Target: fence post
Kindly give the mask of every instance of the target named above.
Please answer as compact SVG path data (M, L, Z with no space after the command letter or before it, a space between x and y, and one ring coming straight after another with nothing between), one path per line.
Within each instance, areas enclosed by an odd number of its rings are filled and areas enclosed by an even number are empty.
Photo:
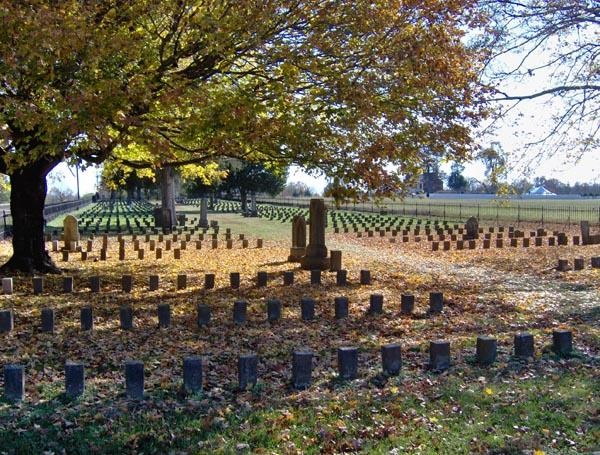
M544 207L542 203L541 210L541 222L543 228L544 225Z
M444 201L443 208L443 220L445 223L446 219L446 205Z
M459 221L463 220L462 219L462 203L459 203Z
M518 214L517 215L517 225L521 224L520 223L520 203L517 203Z

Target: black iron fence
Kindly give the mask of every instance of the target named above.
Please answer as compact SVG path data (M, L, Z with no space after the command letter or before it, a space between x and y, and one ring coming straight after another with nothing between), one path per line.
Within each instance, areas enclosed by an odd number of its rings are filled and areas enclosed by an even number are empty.
M495 222L554 224L578 224L582 219L594 224L600 223L600 199L566 199L550 200L532 199L468 200L451 200L410 198L402 201L393 201L387 200L382 203L377 203L373 201L341 204L338 208L344 210L416 217L425 217L436 218L448 221L464 222L470 217L475 217L482 221ZM306 197L258 197L257 202L262 203L285 206L302 207L308 207L310 198ZM330 208L336 208L333 200L329 198L325 198Z
M46 222L50 221L61 214L70 211L77 210L90 203L92 201L91 197L84 197L79 200L70 201L46 205L44 209L44 217ZM12 235L12 216L9 209L11 208L7 207L2 210L2 225L0 226L1 234L5 238Z

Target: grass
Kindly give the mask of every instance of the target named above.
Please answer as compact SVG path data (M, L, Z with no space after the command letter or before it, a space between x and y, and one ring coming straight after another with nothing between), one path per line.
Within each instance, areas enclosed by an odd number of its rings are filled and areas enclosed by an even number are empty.
M413 453L469 453L485 451L492 453L520 453L525 450L545 449L546 453L579 453L598 449L600 436L594 407L600 397L599 382L571 368L557 376L540 376L511 382L483 376L468 383L464 378L430 376L434 386L415 391L403 389L408 379L393 379L398 385L367 392L345 386L345 400L336 399L334 394L306 403L304 397L292 396L289 402L270 408L225 409L219 414L207 412L201 404L212 401L209 397L191 405L185 401L179 401L179 408L165 412L159 401L148 397L148 403L115 410L112 416L96 415L92 424L81 427L76 424L78 417L95 409L79 409L74 413L71 404L59 398L40 404L18 423L22 431L4 433L2 447L6 452L35 453L69 447L69 453L86 453L90 450L106 453L115 451L157 453L180 451L187 453L235 453L237 444L247 444L254 453L294 451L310 454L361 450L372 454L386 454L394 450ZM5 411L0 419L7 417Z

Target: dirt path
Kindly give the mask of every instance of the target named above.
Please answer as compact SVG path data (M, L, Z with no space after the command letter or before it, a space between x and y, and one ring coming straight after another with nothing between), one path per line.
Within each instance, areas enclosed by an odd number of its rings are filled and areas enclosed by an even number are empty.
M331 247L345 250L360 257L380 264L383 269L395 269L416 274L425 274L431 276L435 282L450 284L476 288L483 299L491 299L501 297L507 302L520 306L526 306L530 312L551 312L555 314L568 314L576 311L583 314L597 314L600 310L600 292L593 286L567 282L554 275L539 276L521 271L515 272L494 269L493 267L465 262L451 262L443 258L425 257L412 250L404 250L400 247L386 248L373 248L355 241L331 239Z

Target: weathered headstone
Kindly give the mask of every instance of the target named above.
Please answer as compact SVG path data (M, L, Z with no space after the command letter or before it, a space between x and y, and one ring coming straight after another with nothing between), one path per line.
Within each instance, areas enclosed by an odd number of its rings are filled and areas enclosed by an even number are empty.
M415 300L414 295L410 294L402 294L401 297L401 314L404 315L409 315L413 313Z
M384 299L382 294L371 294L370 299L369 314L382 314L383 312L383 303Z
M51 308L43 308L41 311L41 331L43 332L54 333L55 317L55 311Z
M272 322L278 321L281 317L281 301L277 299L269 299L267 302L267 321Z
M246 322L247 312L247 302L244 300L237 300L234 302L233 313L233 317L234 323L238 324L242 324Z
M572 350L572 332L567 330L553 330L553 341L552 350L558 355L562 355L564 356L570 354Z
M333 271L337 272L337 271L342 269L342 251L338 250L331 250L330 255L330 266L329 270L333 272Z
M477 239L479 234L479 226L477 218L473 217L470 217L465 224L465 230L466 232L464 240L470 240Z
M8 364L4 366L4 394L7 399L11 401L21 401L24 396L25 383L24 370L24 366L22 365Z
M401 367L401 345L397 343L394 343L381 346L382 368L384 373L389 376L395 376L399 374Z
M526 333L519 333L514 336L514 353L516 357L522 357L524 358L533 357L534 353L534 339L532 334Z
M144 363L140 361L131 360L125 362L126 397L130 399L137 400L143 399L144 391Z
M171 318L171 311L169 303L162 303L157 306L157 310L158 324L159 328L167 328L170 326Z
M77 218L71 215L67 215L63 221L64 243L64 248L69 251L76 251L80 238Z
M4 295L11 295L13 292L13 278L7 277L9 278L2 278L2 290Z
M328 251L325 242L325 235L326 211L325 204L323 199L311 199L310 205L309 241L305 255L301 259L301 265L303 269L308 270L320 269L325 270L329 268L330 262L328 256Z
M293 285L294 281L294 272L292 271L284 271L283 276L283 282L284 286L288 286Z
M338 371L340 379L347 380L355 379L357 375L358 363L358 349L354 347L339 347L338 350Z
M442 371L448 369L450 365L450 343L446 341L440 340L435 341L431 341L429 349L430 357L430 362L429 366L431 370L436 371Z
M349 311L349 302L347 297L343 296L334 298L334 303L335 319L343 319L348 317Z
M184 389L189 392L196 393L202 389L202 378L203 374L202 369L202 358L199 356L189 356L184 358L183 363L183 373Z
M429 313L434 314L441 313L443 309L443 293L439 292L430 292L429 299Z
M239 389L244 390L248 388L248 386L254 386L257 381L257 374L258 356L255 354L248 354L244 355L240 355L238 358L238 375Z
M310 386L312 379L312 364L313 352L306 350L297 350L293 352L292 367L292 385L295 390L304 390Z
M74 280L72 276L67 276L63 277L63 292L66 293L71 293L73 292Z
M209 324L211 317L211 311L209 306L205 304L198 304L197 307L197 325L200 327L204 326Z
M301 306L301 316L302 320L307 321L315 319L315 303L314 299L310 298L302 298L300 302Z
M120 325L121 329L126 330L131 330L133 327L133 307L125 305L120 307Z
M12 331L14 327L14 320L13 313L12 309L7 309L5 310L0 310L0 333L3 333Z
M303 216L299 215L293 216L292 225L292 245L288 259L289 262L298 262L305 255L306 251L306 222Z
M476 353L476 357L477 363L481 366L486 366L491 364L495 361L497 354L497 341L495 338L487 336L477 336Z
M80 396L84 391L84 386L85 376L83 363L67 361L65 363L65 393L67 397L72 398Z
M81 330L87 331L93 329L93 310L91 306L85 306L80 309L80 322Z

